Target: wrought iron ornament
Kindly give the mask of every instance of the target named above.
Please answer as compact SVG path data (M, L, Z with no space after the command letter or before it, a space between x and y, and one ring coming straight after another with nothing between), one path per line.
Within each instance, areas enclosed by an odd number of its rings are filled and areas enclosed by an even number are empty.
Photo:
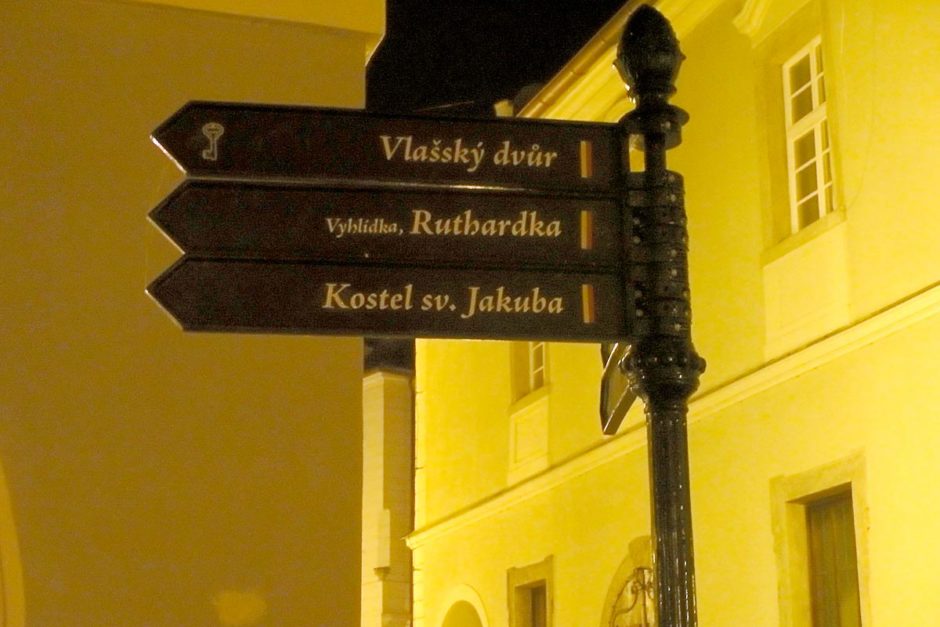
M645 401L649 450L657 618L661 627L694 627L697 623L690 500L687 431L688 399L697 387L700 374L704 371L705 361L697 355L692 345L687 253L688 243L681 176L666 169L666 150L681 143L681 127L689 115L667 102L675 92L674 82L683 57L669 22L657 10L645 5L638 8L627 22L617 55L631 96L637 107L621 121L628 139L640 139L639 145L645 153L645 169L641 172L626 171L625 216L631 216L627 293L632 293L637 311L632 351L624 364L633 392Z

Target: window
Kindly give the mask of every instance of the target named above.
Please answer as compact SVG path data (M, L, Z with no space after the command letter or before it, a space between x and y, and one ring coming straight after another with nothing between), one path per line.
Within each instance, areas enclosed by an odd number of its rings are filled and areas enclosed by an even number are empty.
M524 602L527 606L527 616L524 617L523 624L527 627L546 627L547 623L547 602L546 583L542 581L519 590L526 598Z
M813 627L859 627L861 623L853 505L851 492L846 490L830 496L806 503L806 519L812 623Z
M771 481L773 531L778 570L780 627L859 627L872 624L868 599L868 549L865 462L861 453L797 475L776 478Z
M547 348L545 342L513 342L512 347L512 360L511 358L513 401L518 400L545 386L547 382Z
M509 452L507 480L510 485L532 476L548 467L549 404L547 365L547 345L543 342L511 342L510 347L511 403L508 409L509 419Z
M552 623L551 611L552 601L552 557L550 556L541 562L520 568L513 568L508 571L509 594L510 627L550 627Z
M791 233L796 233L833 210L832 172L821 37L817 36L783 65L783 82L790 206L790 221Z
M839 89L839 71L833 71L838 60L827 54L827 43L838 38L839 21L833 19L826 0L745 0L742 12L734 19L740 30L750 38L754 49L756 101L755 133L759 144L763 252L761 256L765 325L764 359L772 360L800 348L852 321L850 291L848 226L840 198L838 142L839 138L838 109L832 94Z

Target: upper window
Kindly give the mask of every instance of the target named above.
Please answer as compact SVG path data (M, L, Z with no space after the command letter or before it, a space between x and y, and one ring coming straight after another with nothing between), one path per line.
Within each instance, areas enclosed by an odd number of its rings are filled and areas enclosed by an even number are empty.
M783 84L789 188L791 233L795 233L811 224L833 210L833 186L824 71L821 37L817 36L783 65Z
M546 342L513 342L512 347L511 366L513 379L512 383L513 393L513 400L518 400L545 386L547 382L546 361Z

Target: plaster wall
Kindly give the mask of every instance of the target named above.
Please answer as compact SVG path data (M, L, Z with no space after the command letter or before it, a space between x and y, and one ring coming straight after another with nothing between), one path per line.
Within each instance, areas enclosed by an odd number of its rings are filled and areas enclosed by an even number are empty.
M133 2L16 0L0 3L0 118L0 268L0 356L0 449L12 517L1 522L5 626L103 625L349 625L358 624L361 484L361 342L355 339L185 334L144 294L144 287L181 254L145 217L184 178L149 140L149 132L190 99L356 106L364 104L364 49L370 36L356 26L312 18L298 23L288 11L275 20ZM359 3L362 22L377 25L383 10L379 2ZM331 3L306 3L334 15Z

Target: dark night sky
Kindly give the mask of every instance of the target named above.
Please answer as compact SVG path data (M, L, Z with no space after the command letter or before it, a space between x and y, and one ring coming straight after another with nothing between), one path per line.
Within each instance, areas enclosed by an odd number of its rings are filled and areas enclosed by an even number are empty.
M367 86L367 109L374 111L408 113L470 100L473 104L439 108L427 112L463 116L488 117L493 115L492 104L499 99L511 98L525 85L550 79L627 0L388 0L386 37L369 64ZM366 368L382 365L413 368L413 342L367 339Z
M470 101L476 104L437 109L442 113L461 115L491 115L491 103L504 98L512 98L520 88L530 83L545 81L555 74L627 0L389 0L386 37L371 61L368 72L367 106L372 111L411 112L446 104Z

